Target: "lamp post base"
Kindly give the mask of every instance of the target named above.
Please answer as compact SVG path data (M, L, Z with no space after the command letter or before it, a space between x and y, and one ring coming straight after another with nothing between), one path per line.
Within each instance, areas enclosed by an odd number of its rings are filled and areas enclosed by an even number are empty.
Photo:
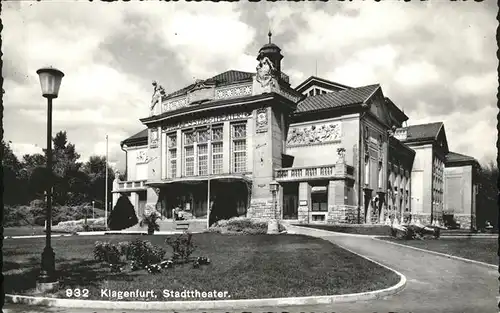
M279 234L279 232L278 221L275 219L273 219L268 222L268 227L267 234Z
M35 293L40 294L53 293L59 290L59 283L58 281L52 282L42 282L38 281L36 284L36 288Z
M55 254L52 248L50 247L45 247L42 253L41 258L42 258L41 265L41 270L40 275L38 281L41 283L50 283L55 282L57 281L55 275Z

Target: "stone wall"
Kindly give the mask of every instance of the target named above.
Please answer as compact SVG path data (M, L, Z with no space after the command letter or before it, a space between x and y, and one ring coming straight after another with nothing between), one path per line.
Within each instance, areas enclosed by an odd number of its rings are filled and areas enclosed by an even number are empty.
M251 200L250 205L247 212L247 217L254 218L268 218L270 219L275 218L275 213L274 209L273 202L272 200ZM278 214L280 213L279 210L280 209L278 206Z
M458 222L460 223L460 228L463 229L470 229L474 226L475 229L475 216L470 214L454 214L454 219Z
M354 224L358 223L358 207L354 206L344 205L331 205L328 210L327 221L328 224L346 223L350 224ZM364 217L361 217L362 221Z
M417 223L417 221L424 225L430 225L431 223L431 214L421 213L419 214L412 214L411 219L412 222Z
M300 224L305 224L309 223L309 210L308 206L299 206L298 209L298 220Z

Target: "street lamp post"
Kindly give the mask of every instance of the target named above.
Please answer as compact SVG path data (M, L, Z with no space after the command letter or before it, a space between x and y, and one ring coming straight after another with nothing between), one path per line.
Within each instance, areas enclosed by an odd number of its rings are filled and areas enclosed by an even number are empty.
M58 94L60 86L64 73L57 69L50 67L38 69L37 72L39 78L43 97L47 98L48 107L47 124L47 159L46 163L47 169L47 185L46 232L46 244L42 253L41 268L39 279L39 283L56 283L57 281L55 275L55 255L51 245L52 205L52 183L53 185L52 172L52 100L58 97Z
M92 207L93 219L95 219L95 202L93 199L92 203Z

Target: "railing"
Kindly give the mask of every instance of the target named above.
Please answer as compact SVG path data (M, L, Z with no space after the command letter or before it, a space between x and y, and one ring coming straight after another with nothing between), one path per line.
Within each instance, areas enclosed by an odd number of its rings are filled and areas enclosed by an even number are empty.
M304 180L316 178L326 178L335 177L336 175L335 169L336 165L323 165L321 166L296 167L292 168L284 168L276 170L275 175L277 181L298 180Z
M118 182L118 190L137 189L146 188L145 184L146 182L146 180L135 180L133 181L126 181Z

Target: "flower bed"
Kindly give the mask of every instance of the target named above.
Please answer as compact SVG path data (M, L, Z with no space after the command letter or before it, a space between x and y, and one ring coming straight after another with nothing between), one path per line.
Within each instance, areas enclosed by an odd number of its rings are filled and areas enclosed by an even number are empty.
M87 225L84 219L72 221L67 221L61 222L51 227L51 231L54 233L73 233L89 231L106 231L107 229L105 223L105 218L101 218L97 219L87 219Z
M260 219L255 219L243 217L235 217L228 220L221 220L217 222L208 229L209 232L224 234L242 234L246 235L257 234L266 234L268 229L268 220ZM278 220L278 229L280 233L285 231L286 229L282 222Z

